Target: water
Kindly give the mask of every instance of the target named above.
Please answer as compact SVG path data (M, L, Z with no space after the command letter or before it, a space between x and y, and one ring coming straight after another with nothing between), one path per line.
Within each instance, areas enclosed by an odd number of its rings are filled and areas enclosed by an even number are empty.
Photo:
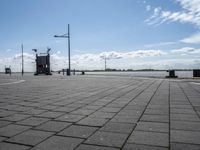
M86 75L114 75L127 76L144 77L153 77L164 78L164 77L169 75L168 72L164 71L142 71L126 72L120 72L114 71L116 72L86 72ZM175 71L175 74L180 78L193 78L193 71ZM14 76L21 76L21 73L12 73L11 78ZM24 76L33 76L34 73L25 73ZM0 77L6 76L5 77L11 76L9 75L5 75L4 73L0 73ZM61 76L63 74L61 73L62 74L53 73L53 77L54 75L58 76L57 75ZM81 72L77 72L76 74L81 74Z
M145 77L158 77L162 78L169 75L168 72L164 71L143 71L127 72L119 72L115 71L117 72L86 72L86 74L90 74L105 75L123 75L130 76ZM175 71L175 73L178 77L183 78L192 78L193 76L193 71Z

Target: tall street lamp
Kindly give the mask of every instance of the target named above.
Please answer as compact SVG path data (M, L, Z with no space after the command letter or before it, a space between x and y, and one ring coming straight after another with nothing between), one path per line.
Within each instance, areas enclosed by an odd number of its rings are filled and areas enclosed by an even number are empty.
M68 63L69 67L67 73L68 76L70 76L71 72L71 68L70 55L70 26L68 23L68 33L61 35L56 35L53 37L64 38L68 38Z
M22 55L22 70L21 74L22 72L22 77L24 73L24 61L23 48L23 44L21 45Z
M104 60L105 58L105 72L107 69L107 58L105 56Z

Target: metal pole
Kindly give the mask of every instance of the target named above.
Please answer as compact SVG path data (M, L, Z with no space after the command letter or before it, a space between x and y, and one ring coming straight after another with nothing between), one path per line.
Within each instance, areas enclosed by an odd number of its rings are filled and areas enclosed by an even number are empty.
M69 70L69 77L71 74L71 68L70 55L70 24L68 24L68 56Z
M105 59L105 72L106 70L106 57Z
M71 74L71 67L70 54L70 24L68 24L68 33L63 35L58 36L60 35L54 35L54 37L67 38L68 38L68 66L69 64L68 68L68 72L65 72L67 73L65 74L70 76Z
M21 45L22 53L22 77L24 73L24 63L23 50L23 44Z

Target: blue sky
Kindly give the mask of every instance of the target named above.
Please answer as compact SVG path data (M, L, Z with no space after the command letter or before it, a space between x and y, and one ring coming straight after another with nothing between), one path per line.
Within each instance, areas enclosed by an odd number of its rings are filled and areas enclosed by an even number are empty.
M52 69L55 70L66 67L67 61L67 40L53 37L56 34L62 34L67 32L67 25L69 22L71 30L72 68L83 69L104 69L104 63L102 58L106 57L108 60L108 67L111 68L139 69L148 68L162 69L181 68L198 68L200 63L199 54L200 34L199 30L200 24L200 0L106 0L1 0L0 3L0 53L0 71L3 71L5 65L11 65L14 71L20 71L21 47L22 42L24 44L25 58L25 69L28 71L34 71L34 54L30 49L37 48L39 52L45 52L47 46L52 47L51 55Z

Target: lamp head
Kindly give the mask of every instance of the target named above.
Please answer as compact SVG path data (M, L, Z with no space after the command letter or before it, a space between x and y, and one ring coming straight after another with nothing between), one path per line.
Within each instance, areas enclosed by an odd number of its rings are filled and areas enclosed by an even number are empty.
M47 53L49 53L51 49L52 48L47 47Z
M31 49L36 53L37 53L37 49Z

